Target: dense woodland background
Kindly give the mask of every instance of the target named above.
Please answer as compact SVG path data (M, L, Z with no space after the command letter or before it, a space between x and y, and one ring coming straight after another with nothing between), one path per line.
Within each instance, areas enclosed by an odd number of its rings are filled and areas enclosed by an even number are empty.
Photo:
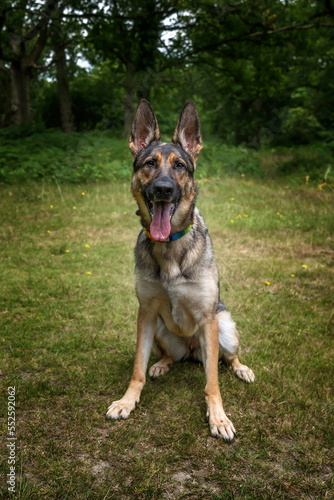
M106 137L127 137L138 99L149 99L156 111L162 133L172 134L180 109L187 100L193 99L200 110L204 139L210 138L220 144L257 151L281 147L294 147L294 159L286 157L280 169L284 174L304 167L303 173L319 180L328 180L333 159L334 103L334 3L330 0L315 1L295 0L202 1L108 0L97 2L86 0L2 0L0 8L0 100L1 180L7 180L23 154L18 152L23 143L30 150L38 139L41 145L53 143L57 147L62 143L72 148L74 139L62 139L57 129L76 137L77 145L80 132L95 142L89 131L101 132ZM33 177L44 175L45 169L39 174L25 164L23 170ZM13 140L34 136L34 140L16 144L13 153Z

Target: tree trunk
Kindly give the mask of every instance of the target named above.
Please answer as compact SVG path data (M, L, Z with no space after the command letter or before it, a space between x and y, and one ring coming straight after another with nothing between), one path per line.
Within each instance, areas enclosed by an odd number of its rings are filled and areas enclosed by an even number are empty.
M67 78L66 59L64 47L63 45L60 45L55 48L56 65L57 73L57 79L58 95L60 107L61 119L61 124L63 132L68 134L72 134L74 129L73 121L73 117L70 94L69 89Z
M124 121L122 137L127 137L130 133L134 116L135 108L136 87L126 87L126 94L124 110Z
M126 94L124 112L124 125L123 130L122 137L127 137L130 133L132 124L134 117L136 105L138 104L141 99L145 99L149 100L150 93L150 89L145 83L139 84L133 73L127 80L127 82L125 86Z
M124 120L122 137L127 137L130 133L135 110L135 102L138 88L136 82L134 65L130 61L126 67L126 78L125 87L126 93L124 105Z
M10 68L11 86L11 123L14 125L20 125L24 123L28 123L32 121L32 117L30 109L30 68L24 64L24 59L20 59L19 61L13 61Z
M0 68L0 128L8 127L11 123L11 88L10 71L6 69Z

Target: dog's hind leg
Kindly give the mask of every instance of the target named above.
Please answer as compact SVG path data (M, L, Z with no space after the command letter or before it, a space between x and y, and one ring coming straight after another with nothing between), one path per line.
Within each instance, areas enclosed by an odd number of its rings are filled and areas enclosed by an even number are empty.
M223 358L231 368L234 374L239 378L247 382L254 382L255 377L251 369L239 362L238 355L240 350L239 337L235 324L231 317L230 313L226 310L222 310L217 313L219 328L219 359Z
M164 353L159 361L150 367L149 372L149 376L152 378L156 378L167 373L170 369L174 362L174 361L173 357L168 355L169 354Z
M158 317L157 330L153 345L153 350L156 355L161 356L161 359L149 368L149 377L154 378L166 374L174 363L175 362L179 361L185 357L187 353L187 349L184 340L171 333L167 328L161 317Z

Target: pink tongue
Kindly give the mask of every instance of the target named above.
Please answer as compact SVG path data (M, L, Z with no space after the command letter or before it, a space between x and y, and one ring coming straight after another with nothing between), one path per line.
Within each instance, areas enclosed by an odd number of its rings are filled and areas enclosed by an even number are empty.
M158 241L163 241L167 239L169 235L171 230L170 219L170 212L172 204L164 202L153 202L153 219L150 226L150 233L153 240Z

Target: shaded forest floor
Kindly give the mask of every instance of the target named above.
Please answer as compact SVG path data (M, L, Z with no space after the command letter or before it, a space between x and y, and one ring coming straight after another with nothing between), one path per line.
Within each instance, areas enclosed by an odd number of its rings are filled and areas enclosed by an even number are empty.
M256 377L255 384L247 385L236 379L224 365L220 365L219 377L224 406L239 435L231 444L211 438L205 419L203 366L193 363L176 364L167 376L146 383L139 406L127 421L113 422L105 420L105 412L111 402L123 395L131 376L135 349L136 300L133 284L133 249L140 226L127 182L101 183L78 185L30 184L1 187L0 210L2 221L0 235L1 299L1 392L6 406L9 386L16 387L16 498L167 499L191 498L202 499L276 498L311 499L329 498L333 496L333 336L333 193L309 187L245 179L200 179L198 205L206 220L213 242L220 274L221 295L238 326L242 347L241 361L252 368ZM2 476L8 473L6 440L1 439ZM2 435L7 436L7 418L1 417ZM7 498L7 485L2 481L1 498Z

